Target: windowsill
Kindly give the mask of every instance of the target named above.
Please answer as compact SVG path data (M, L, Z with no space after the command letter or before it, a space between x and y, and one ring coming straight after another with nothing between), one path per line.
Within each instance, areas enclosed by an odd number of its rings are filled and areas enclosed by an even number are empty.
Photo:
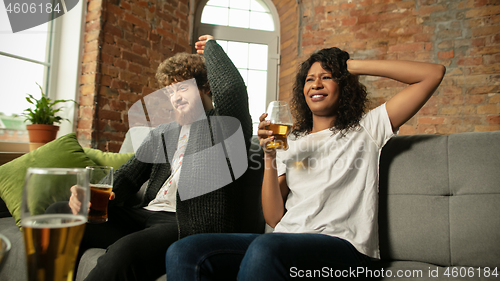
M29 143L27 142L0 142L0 152L22 152L26 153L29 152Z
M2 165L15 159L29 152L29 143L9 142L0 142L0 165Z

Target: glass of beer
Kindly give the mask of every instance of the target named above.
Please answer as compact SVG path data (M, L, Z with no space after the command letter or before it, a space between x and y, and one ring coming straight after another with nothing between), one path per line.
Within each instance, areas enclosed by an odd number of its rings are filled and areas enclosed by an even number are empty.
M288 148L287 138L293 126L293 122L289 107L287 103L283 101L274 101L269 104L267 111L268 117L271 124L265 127L265 129L273 131L274 140L267 143L266 145L266 149L280 149L287 150Z
M21 206L21 223L24 239L27 262L28 280L33 281L63 280L68 281L73 280L75 263L87 220L89 198L90 194L87 170L82 168L75 169L55 168L28 168L26 176ZM70 198L78 200L81 204L77 206L70 207Z
M88 218L89 223L102 223L107 222L108 218L107 210L108 208L108 204L113 184L113 167L105 166L89 166L85 168L89 171L89 180L90 188L91 192L90 207Z

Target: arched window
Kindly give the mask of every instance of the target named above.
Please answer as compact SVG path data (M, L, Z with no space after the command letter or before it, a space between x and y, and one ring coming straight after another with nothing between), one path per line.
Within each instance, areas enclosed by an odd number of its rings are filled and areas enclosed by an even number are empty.
M277 99L278 87L279 55L279 28L278 13L270 0L202 0L198 7L195 19L194 42L200 35L207 34L213 35L237 67L246 83L249 96L250 113L254 124L254 135L256 132L259 116L266 111L266 107L269 102Z

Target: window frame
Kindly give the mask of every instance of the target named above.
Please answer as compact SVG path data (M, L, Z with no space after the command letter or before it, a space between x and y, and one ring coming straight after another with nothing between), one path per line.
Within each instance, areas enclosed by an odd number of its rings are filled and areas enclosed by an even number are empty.
M268 45L268 57L267 80L267 92L265 104L266 106L272 101L278 99L279 88L279 84L280 46L280 30L279 15L273 3L268 0L262 0L268 7L271 13L274 22L275 30L270 31L242 28L201 23L201 16L204 8L209 0L201 0L198 5L194 18L193 42L197 42L200 35L208 34L213 35L215 39L248 43L264 44ZM194 43L193 50L194 51Z
M85 10L87 6L87 0L78 1L76 6L62 16L51 21L49 31L46 54L47 60L43 62L24 57L2 52L2 55L9 57L43 65L45 66L44 77L44 81L42 87L51 99L69 99L78 101L79 93L79 87L83 56L83 50L85 22ZM78 109L76 105L68 103L62 106L66 107L58 114L63 118L68 118L70 122L65 121L59 124L60 128L58 132L58 137L76 131L78 116ZM9 153L26 143L14 142L2 142L0 148L0 152Z
M79 101L80 83L83 56L87 0L78 1L76 6L64 15L54 20L53 45L51 50L52 54L52 64L47 91L51 99L67 99ZM58 137L76 131L78 119L78 106L70 103L64 103L64 110L60 110L60 117L69 119L71 122L63 121L59 126ZM74 75L67 75L67 73L74 73Z
M15 60L43 66L43 79L41 85L40 85L46 94L49 83L50 70L52 67L52 43L54 38L53 34L54 26L54 21L51 21L46 24L48 24L47 37L45 49L45 57L44 61L38 60L24 56L14 54L0 50L0 56L10 58ZM16 149L22 146L23 142L1 141L2 145L0 147L0 152L12 152L12 149ZM10 128L4 128L8 132ZM27 135L28 131L23 130ZM26 104L26 108L30 105ZM19 115L23 112L18 112Z

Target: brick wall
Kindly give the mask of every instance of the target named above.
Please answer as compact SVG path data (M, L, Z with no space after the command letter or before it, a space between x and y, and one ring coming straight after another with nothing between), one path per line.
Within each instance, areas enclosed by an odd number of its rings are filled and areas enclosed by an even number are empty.
M281 57L280 62L279 85L279 100L289 100L291 97L291 93L293 89L293 84L298 63L298 53L299 47L298 43L300 38L299 31L299 21L300 7L295 0L273 0L273 3L278 11L280 23L280 51Z
M349 52L354 59L392 59L413 60L439 63L447 66L447 73L440 87L417 115L400 128L400 134L447 134L463 132L500 130L500 0L473 0L463 1L421 0L409 1L387 0L312 0L299 2L300 36L298 55L300 62L317 49L336 46ZM361 81L367 86L373 107L382 103L402 89L402 84L382 78L362 78ZM280 92L280 97L287 98L288 93Z
M82 146L90 146L106 151L118 151L128 129L127 112L130 106L147 94L157 90L157 83L154 77L158 66L164 59L178 52L186 51L190 52L189 39L189 0L88 0L84 42L84 50L80 91L80 103L79 118L77 128L78 139Z
M441 85L434 95L418 114L401 127L400 134L447 134L463 132L500 130L500 2L493 0L467 0L462 1L424 0L407 1L396 0L272 0L279 14L281 34L281 61L279 79L280 99L285 100L289 99L297 66L315 50L327 47L336 46L348 51L353 59L405 59L439 63L447 66L447 73ZM82 145L96 147L106 151L117 151L128 129L127 110L133 103L157 88L154 74L159 63L167 57L181 51L192 52L189 43L189 0L147 0L89 0L85 36L81 83L80 114L78 125L78 136ZM379 105L402 89L403 85L383 78L362 77L361 81L366 85L370 94L371 107Z

